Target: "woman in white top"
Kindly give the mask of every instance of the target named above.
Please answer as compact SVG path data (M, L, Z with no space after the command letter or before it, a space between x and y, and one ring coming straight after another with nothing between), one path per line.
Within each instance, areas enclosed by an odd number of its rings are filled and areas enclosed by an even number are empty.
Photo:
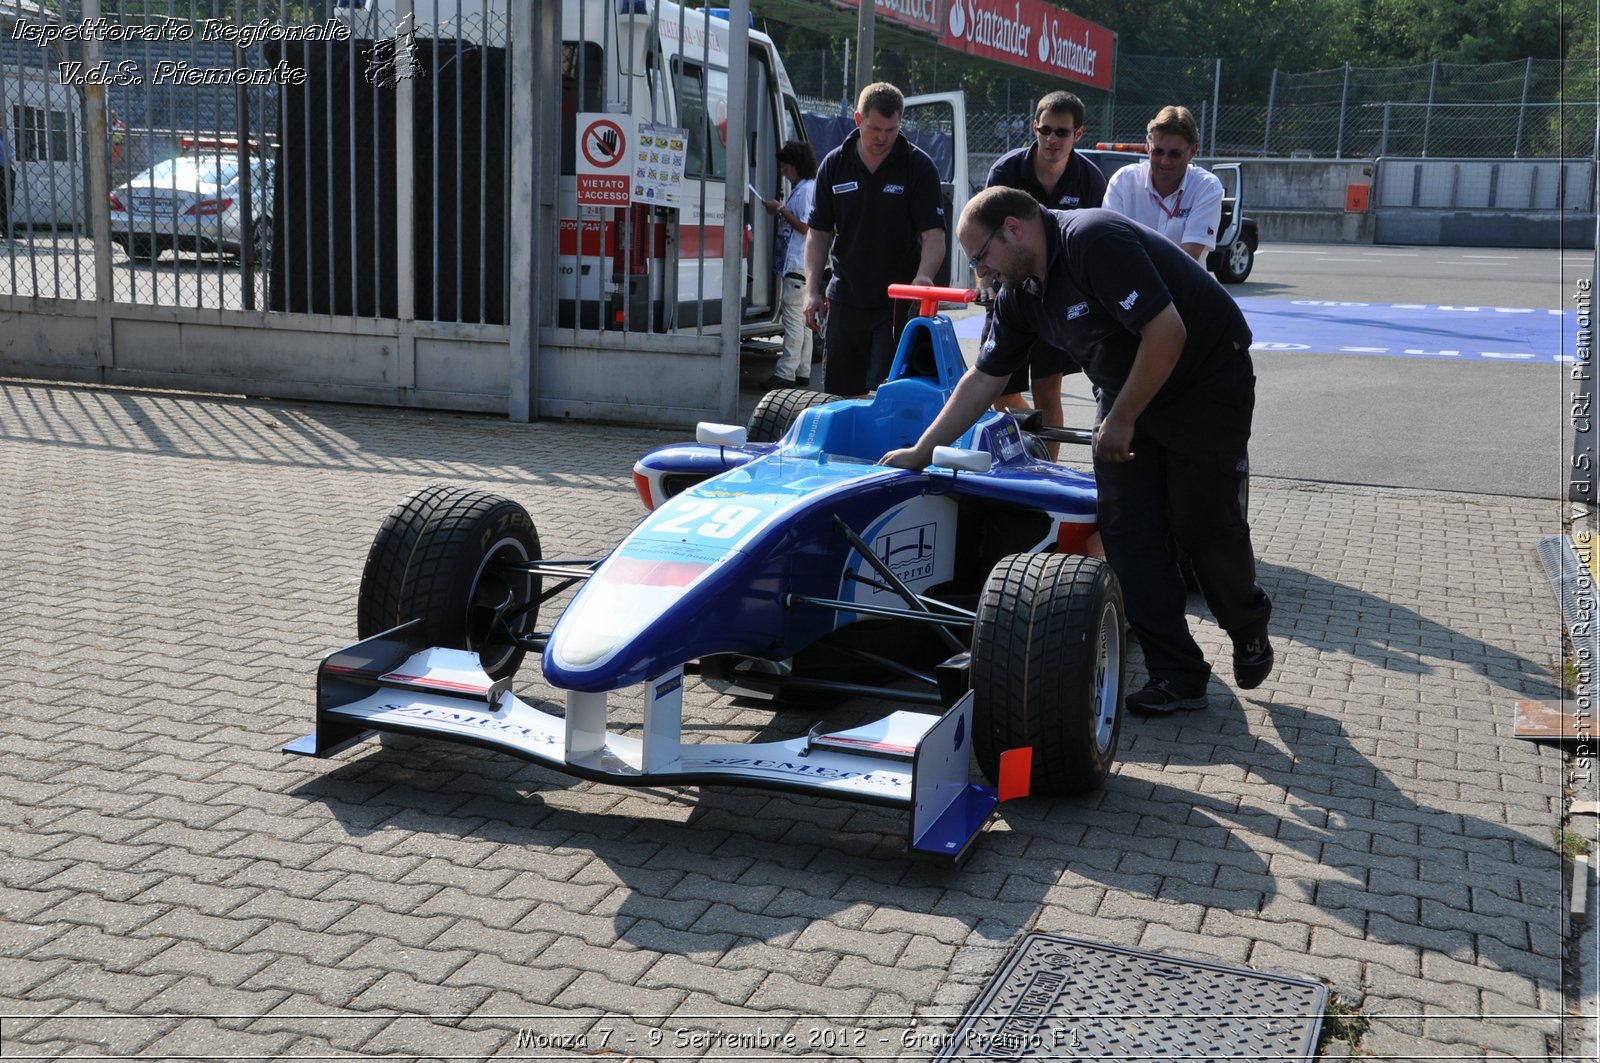
M767 211L779 218L778 241L780 250L775 257L780 273L781 313L784 330L783 350L772 374L764 383L768 389L797 386L809 386L814 348L814 335L804 322L806 282L804 254L809 219L813 205L817 165L813 150L807 142L790 140L777 153L780 173L791 185L791 194L781 205L777 199L763 200Z

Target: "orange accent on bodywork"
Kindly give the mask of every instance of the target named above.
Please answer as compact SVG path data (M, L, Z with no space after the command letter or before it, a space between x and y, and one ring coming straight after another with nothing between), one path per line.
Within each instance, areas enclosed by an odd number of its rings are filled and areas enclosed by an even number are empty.
M654 506L652 501L649 482L648 478L638 471L634 471L632 477L635 488L647 510L653 510Z
M1104 551L1096 523L1061 522L1058 529L1057 552L1062 554L1093 557L1104 557Z
M999 765L998 800L1002 802L1017 798L1028 797L1031 791L1031 776L1033 753L1033 747L1022 747L1001 752Z

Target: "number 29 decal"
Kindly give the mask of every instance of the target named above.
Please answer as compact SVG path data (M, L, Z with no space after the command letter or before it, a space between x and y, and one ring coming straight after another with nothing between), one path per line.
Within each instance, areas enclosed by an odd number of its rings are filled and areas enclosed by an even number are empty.
M686 500L680 503L679 512L670 519L656 526L657 531L695 536L712 539L733 539L743 532L751 522L761 515L761 510L751 506L735 504L725 504L707 500ZM697 527L690 527L697 521L705 520Z

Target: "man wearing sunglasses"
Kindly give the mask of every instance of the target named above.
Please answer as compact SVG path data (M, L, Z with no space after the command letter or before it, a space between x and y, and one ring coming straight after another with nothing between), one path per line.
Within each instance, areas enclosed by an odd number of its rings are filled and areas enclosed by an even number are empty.
M1215 248L1219 231L1224 190L1219 178L1191 162L1198 153L1198 126L1191 111L1181 106L1167 106L1147 125L1147 160L1118 170L1107 184L1103 206L1155 229L1183 248L1202 265L1210 251Z
M926 467L936 446L950 444L979 418L1039 338L1068 352L1094 385L1098 406L1093 455L1099 502L1098 522L1107 560L1121 582L1129 619L1143 649L1150 683L1124 702L1133 713L1160 714L1206 707L1210 665L1189 630L1177 549L1188 553L1211 613L1232 639L1234 680L1239 689L1255 689L1272 673L1275 655L1267 634L1272 602L1256 580L1254 553L1238 494L1248 463L1255 390L1248 324L1236 303L1213 277L1168 239L1108 210L1050 211L1020 190L991 187L967 202L955 234L980 277L1000 282L992 335L939 414L914 445L882 456L881 463L914 470Z
M1097 166L1073 150L1083 133L1085 110L1081 99L1071 93L1056 90L1039 99L1034 124L1036 142L1001 156L990 169L985 187L1009 187L1026 191L1045 207L1062 210L1100 207L1107 183ZM996 409L1024 408L1022 393L1031 386L1033 402L1048 427L1064 426L1061 392L1063 374L1078 371L1066 353L1041 342L1030 355L1029 363L1015 372L997 403ZM980 301L992 300L992 290L979 281ZM1046 443L1052 461L1059 455L1059 443ZM985 340L992 325L992 310L983 330Z

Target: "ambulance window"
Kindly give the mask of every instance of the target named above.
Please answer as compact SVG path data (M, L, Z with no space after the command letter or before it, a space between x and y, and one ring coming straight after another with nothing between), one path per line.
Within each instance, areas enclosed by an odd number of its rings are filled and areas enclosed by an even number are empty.
M602 88L604 68L602 48L591 43L583 44L581 51L576 43L564 42L562 48L562 100L561 173L565 175L576 174L576 115L580 112L598 112L603 110ZM583 90L580 100L577 92L581 72Z
M679 122L690 132L685 171L692 176L724 177L726 170L727 72L711 69L708 87L703 66L672 59L675 82L679 92Z
M800 116L793 102L785 99L783 109L784 141L795 140L805 140L803 120Z
M48 161L67 161L72 157L68 145L77 139L72 118L68 112L25 106L13 106L11 128L16 133L11 145L12 155L15 162Z

